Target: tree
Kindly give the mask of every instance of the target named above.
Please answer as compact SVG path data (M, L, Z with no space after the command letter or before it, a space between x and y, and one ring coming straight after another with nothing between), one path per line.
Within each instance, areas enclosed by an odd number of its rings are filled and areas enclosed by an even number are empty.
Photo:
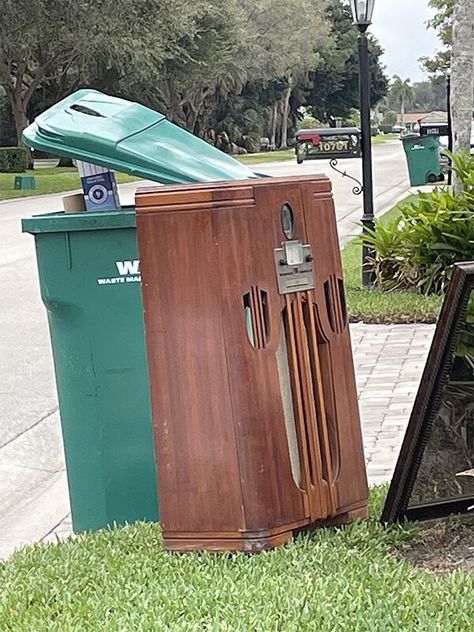
M421 66L430 74L436 76L445 75L450 66L452 38L452 25L454 4L455 0L430 0L428 5L437 11L435 17L428 21L427 26L434 29L437 33L443 48L432 57L424 57L420 58Z
M402 80L400 76L394 74L393 81L390 87L390 97L400 105L400 124L403 128L406 103L410 101L413 101L415 93L413 88L410 83L410 79Z
M153 84L152 94L162 103L169 118L195 134L202 135L207 127L207 121L221 101L242 90L248 79L248 71L245 65L240 63L245 50L245 33L242 17L234 0L224 3L217 0L197 0L201 10L195 15L193 28L181 40L181 54L167 59Z
M416 82L413 84L414 94L413 102L411 106L415 112L430 112L435 110L444 111L447 109L447 89L445 77L441 76L433 76L428 81Z
M199 0L191 4L178 0L172 3L158 0L144 0L138 3L133 0L77 0L73 1L55 0L3 0L0 27L0 84L4 89L9 100L15 121L18 143L28 122L28 107L33 96L40 87L57 86L60 92L67 92L75 82L88 83L98 75L111 74L116 77L153 76L164 60L180 52L176 44L186 32ZM63 97L64 93L55 96Z
M455 0L453 16L451 75L451 107L452 115L453 147L455 154L464 151L469 152L472 125L474 82L474 0ZM459 180L455 178L453 183L456 189L460 186Z
M0 146L11 146L16 144L16 136L15 127L9 101L5 95L1 93L2 91L0 87Z
M275 131L279 110L281 121L280 148L286 148L292 95L299 82L306 79L308 71L317 67L328 38L328 27L323 13L329 0L293 0L292 4L284 0L240 0L250 34L248 51L251 58L247 60L254 77L258 76L260 81L279 80L284 82L283 96L274 103L272 117L272 137ZM295 16L297 16L297 23L295 26Z
M387 126L394 126L397 122L397 113L392 110L386 110L388 111L384 112L383 119L383 124Z
M218 142L217 134L224 133L230 138L227 146L238 141L250 146L262 135L269 135L284 148L301 106L311 104L318 119L326 121L358 105L357 30L353 27L349 8L340 0L254 0L145 0L65 0L3 0L0 28L0 94L3 87L14 117L18 143L28 120L76 89L86 86L139 102L164 112L172 121L213 142ZM369 43L372 78L372 98L374 104L387 92L387 81L379 61L382 50L372 36Z
M306 102L312 107L313 115L318 119L325 122L331 122L338 118L347 119L350 115L350 109L359 107L359 69L357 39L358 31L354 25L349 7L338 0L332 0L325 13L327 20L331 27L330 36L321 54L321 61L317 68L310 73L311 85L307 92ZM388 87L388 80L380 61L383 50L373 36L369 34L369 63L371 82L371 102L374 107L386 94Z

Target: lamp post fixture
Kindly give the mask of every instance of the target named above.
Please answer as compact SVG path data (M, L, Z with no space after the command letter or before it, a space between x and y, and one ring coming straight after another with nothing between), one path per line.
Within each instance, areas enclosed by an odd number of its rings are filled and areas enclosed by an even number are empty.
M367 29L372 21L375 0L350 0L354 23L359 31L358 41L360 106L362 159L363 202L364 210L362 218L363 232L365 234L374 229L374 211L372 166L370 104L370 73L369 66ZM370 269L368 263L372 250L367 246L363 244L362 253L362 282L364 287L369 287L373 281L373 273Z

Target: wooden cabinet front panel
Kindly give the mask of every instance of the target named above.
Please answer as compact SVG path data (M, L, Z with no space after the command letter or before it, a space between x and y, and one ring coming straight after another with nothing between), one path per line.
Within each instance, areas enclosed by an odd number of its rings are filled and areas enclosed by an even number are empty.
M222 209L215 212L213 218L217 243L222 244L219 250L219 265L222 281L223 305L223 325L225 333L227 361L234 416L237 425L236 440L247 529L252 530L277 526L310 517L304 505L305 494L299 486L298 476L293 477L277 361L277 354L280 346L282 322L280 315L284 302L276 290L276 281L273 259L275 243L275 230L270 217L254 206L240 211Z
M159 188L137 194L137 218L152 399L156 439L161 514L166 547L183 551L195 548L259 550L286 542L294 530L328 520L348 520L354 511L363 516L368 497L350 343L343 297L342 274L333 204L328 180L319 176ZM274 250L289 238L312 246L315 289L279 294ZM281 208L290 207L294 225L290 229Z
M313 250L315 268L318 281L314 292L320 325L320 355L326 388L326 411L331 427L336 428L338 444L338 461L336 478L339 508L349 506L356 502L366 502L368 494L362 439L357 400L357 394L344 292L342 267L338 245L337 230L332 200L327 196L316 193L307 187L305 204L306 210L305 217L308 242L316 244Z
M211 215L207 210L202 212L138 216L146 330L152 402L157 452L160 511L163 529L182 531L233 531L244 528L240 480L235 441L234 426L226 359L222 312L221 278L217 263L217 249L213 237Z

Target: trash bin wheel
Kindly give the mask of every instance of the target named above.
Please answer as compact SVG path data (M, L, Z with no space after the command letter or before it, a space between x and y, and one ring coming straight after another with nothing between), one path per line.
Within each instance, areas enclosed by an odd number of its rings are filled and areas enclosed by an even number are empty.
M439 175L431 172L427 176L427 182L430 183L434 183L438 181L439 179Z

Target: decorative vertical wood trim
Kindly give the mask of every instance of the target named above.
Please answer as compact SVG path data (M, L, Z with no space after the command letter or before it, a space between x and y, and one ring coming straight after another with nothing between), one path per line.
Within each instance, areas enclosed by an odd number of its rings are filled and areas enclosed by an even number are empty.
M258 317L261 328L262 348L264 348L268 345L269 339L269 324L266 318L263 305L263 300L262 296L267 293L256 286L255 291L257 301L256 306L257 304Z
M256 287L252 285L251 290L251 309L252 319L254 327L255 339L255 349L263 349L263 343L261 325L261 321L259 317L258 310L258 297Z
M314 512L314 492L310 476L310 468L304 416L301 392L301 384L298 365L298 357L295 336L295 327L292 306L292 302L288 294L285 297L285 308L287 320L287 344L290 368L290 374L293 385L293 392L295 408L295 414L297 434L300 453L301 471L301 481L305 492L304 502L305 512L308 517L312 516Z
M322 447L324 451L325 459L327 465L328 485L328 490L330 509L330 513L335 513L337 510L337 502L334 475L332 467L332 458L329 438L328 425L326 414L326 406L323 387L319 354L319 347L317 341L317 335L312 292L307 292L306 296L310 323L309 342L312 352L311 356L313 360L314 375L316 376L316 399L318 411L318 423L321 430L323 441Z
M310 363L307 336L305 327L300 293L296 293L293 305L296 311L297 337L299 349L299 357L301 364L301 370L302 396L305 415L305 423L308 442L310 466L313 473L313 478L312 482L317 492L319 503L314 508L315 512L312 517L315 519L319 517L326 517L328 514L327 499L323 482L323 469L321 455L321 451L317 434L317 420L313 387L310 371Z

